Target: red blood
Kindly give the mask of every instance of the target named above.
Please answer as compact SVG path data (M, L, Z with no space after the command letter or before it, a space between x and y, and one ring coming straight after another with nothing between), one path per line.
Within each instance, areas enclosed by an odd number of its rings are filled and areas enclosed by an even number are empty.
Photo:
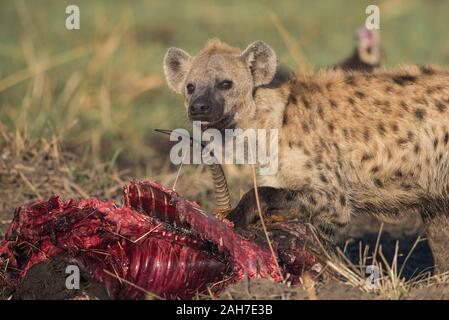
M203 211L194 203L183 199L173 192L152 181L141 182L133 181L124 188L124 204L121 208L111 201L103 201L93 198L82 200L70 200L64 203L57 196L16 209L14 219L9 227L4 240L0 240L0 268L7 268L4 285L13 286L18 284L34 264L47 261L61 254L68 255L83 265L93 278L101 283L112 298L127 299L144 299L146 290L164 298L189 298L210 288L214 291L222 289L230 283L241 280L246 273L250 278L269 277L276 281L282 279L273 256L265 245L256 243L243 237L234 231L230 222L224 219L219 220L214 216ZM275 245L285 251L278 253L280 258L285 257L285 270L299 273L310 268L315 262L315 258L302 248L298 252L290 245L286 248Z

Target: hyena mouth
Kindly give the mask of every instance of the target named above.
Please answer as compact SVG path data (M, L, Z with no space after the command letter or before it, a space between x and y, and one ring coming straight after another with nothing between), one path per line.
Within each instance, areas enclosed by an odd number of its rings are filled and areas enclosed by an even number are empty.
M236 112L236 107L234 106L230 111L223 115L219 120L206 122L201 121L201 128L203 131L209 129L216 129L223 133L225 129L235 129L236 125L234 118L234 116Z

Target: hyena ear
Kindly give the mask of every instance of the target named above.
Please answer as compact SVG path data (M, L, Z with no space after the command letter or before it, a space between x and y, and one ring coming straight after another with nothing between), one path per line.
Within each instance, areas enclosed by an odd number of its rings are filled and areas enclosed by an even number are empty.
M169 87L174 91L180 95L183 91L183 84L186 76L190 68L191 57L188 53L181 49L172 47L168 49L165 55L163 65L166 80Z
M260 40L249 45L242 53L242 57L247 64L253 76L254 82L255 87L268 84L271 82L276 72L277 64L277 60L276 55L274 51L270 46Z

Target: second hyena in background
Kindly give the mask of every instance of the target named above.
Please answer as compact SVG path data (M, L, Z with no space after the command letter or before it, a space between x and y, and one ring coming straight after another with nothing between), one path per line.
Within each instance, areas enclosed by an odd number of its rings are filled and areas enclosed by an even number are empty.
M277 87L269 86L276 71L277 59L273 49L263 42L255 42L242 51L214 40L193 57L181 49L169 48L164 61L164 69L168 85L176 92L183 95L189 118L203 122L205 126L222 130L228 128L279 129L279 170L275 176L264 178L264 187L258 187L263 214L281 210L293 217L314 224L324 239L330 239L335 229L345 226L355 214L369 214L388 221L397 221L405 214L416 212L422 216L427 225L430 242L436 261L436 265L441 271L449 269L449 253L445 246L449 233L449 72L435 67L410 66L390 71L378 71L372 74L360 72L355 73L338 70L327 70L308 75L298 75ZM237 226L244 227L258 219L255 194L251 189L228 216Z
M380 42L380 35L378 31L374 30L370 30L364 27L357 29L356 35L357 45L353 53L347 58L335 66L336 68L340 68L347 71L355 71L372 72L380 67L383 59L383 55Z

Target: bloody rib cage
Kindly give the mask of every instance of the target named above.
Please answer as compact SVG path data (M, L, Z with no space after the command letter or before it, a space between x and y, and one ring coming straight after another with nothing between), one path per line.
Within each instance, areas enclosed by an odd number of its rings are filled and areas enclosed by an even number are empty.
M34 266L62 255L68 256L89 273L92 279L102 285L110 298L119 299L136 299L145 298L145 292L150 292L162 298L190 298L209 289L213 292L219 291L229 284L241 280L246 274L249 278L264 277L279 281L289 272L290 282L296 282L302 271L310 270L317 259L304 248L304 226L297 224L277 224L279 238L274 239L274 246L279 257L282 270L278 269L275 259L265 243L257 233L246 232L242 234L236 232L228 220L218 218L201 210L197 204L183 199L178 194L151 181L141 182L134 181L124 187L124 206L117 206L113 201L102 201L94 198L62 202L58 196L53 196L47 201L41 201L17 208L4 240L0 240L0 270L5 270L0 277L0 285L11 287L20 286L28 271Z

